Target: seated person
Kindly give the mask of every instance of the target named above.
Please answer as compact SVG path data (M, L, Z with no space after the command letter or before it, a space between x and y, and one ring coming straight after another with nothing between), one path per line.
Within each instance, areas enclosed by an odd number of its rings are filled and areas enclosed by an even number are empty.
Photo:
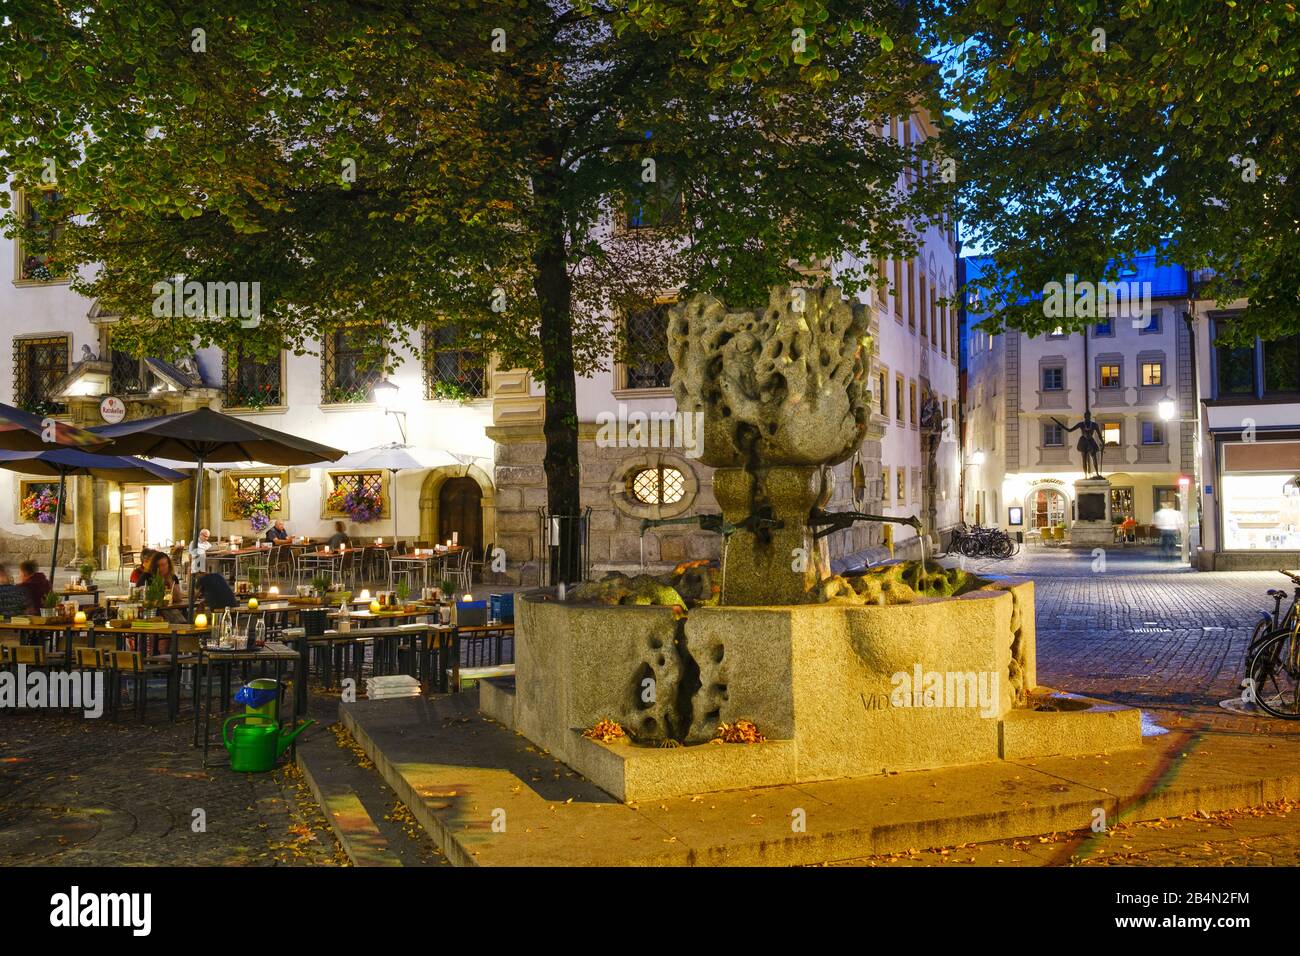
M265 540L273 543L282 542L288 539L286 528L283 520L278 520L266 531Z
M155 552L153 549L143 548L140 553L140 558L139 562L133 570L130 576L130 583L132 587L137 587L141 585L141 580L147 572L147 568L151 558Z
M8 616L21 615L27 612L28 593L25 589L13 582L7 565L0 564L0 615Z
M206 570L206 552L212 548L211 531L205 528L200 531L197 539L190 549L191 560L190 565L194 574L203 574Z
M52 586L44 573L38 570L36 562L29 559L19 563L19 585L27 593L27 611L31 614L38 614L43 604L45 597L52 591Z
M195 585L206 607L212 610L218 610L229 607L234 607L239 603L224 575L217 573L206 573L196 578Z
M335 533L328 539L328 548L331 550L338 550L345 548L349 545L349 538L345 530L345 526L343 521L339 520L334 523Z
M165 553L156 551L151 553L145 572L141 575L140 586L147 586L156 577L160 577L169 584L168 599L174 603L178 603L184 599L181 588L179 576L174 571L171 558Z

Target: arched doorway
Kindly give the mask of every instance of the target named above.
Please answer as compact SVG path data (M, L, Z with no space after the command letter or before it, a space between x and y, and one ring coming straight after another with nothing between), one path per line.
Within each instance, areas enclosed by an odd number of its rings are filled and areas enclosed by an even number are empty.
M447 478L438 490L438 541L445 542L456 533L462 546L470 549L476 558L481 556L483 545L482 492L477 481L469 477Z
M1063 492L1053 488L1038 488L1029 494L1027 504L1030 527L1036 529L1064 526L1068 523L1068 502Z

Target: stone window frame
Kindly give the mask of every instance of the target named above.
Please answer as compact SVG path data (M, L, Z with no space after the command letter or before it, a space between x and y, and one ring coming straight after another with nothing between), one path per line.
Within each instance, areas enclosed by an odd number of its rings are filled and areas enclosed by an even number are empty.
M660 386L632 387L627 384L628 365L620 356L615 356L613 367L614 384L613 393L615 397L671 397L673 393L670 385ZM679 298L674 294L664 293L655 296L651 309L667 309L679 302ZM616 318L619 336L624 336L628 314L621 312ZM665 329L670 322L665 316Z
M15 235L13 243L13 275L12 284L16 287L23 288L36 287L36 288L70 284L72 280L71 271L47 280L25 277L25 254L20 236ZM13 198L11 208L15 210L17 219L26 219L29 213L30 201L27 189L12 189ZM38 192L57 192L57 185L40 186Z
M929 276L925 270L921 269L918 276L918 294L920 317L920 325L919 334L922 342L930 342L930 337L927 316L927 295L930 284Z
M1103 443L1103 448L1114 447L1120 449L1124 449L1125 430L1125 420L1122 415L1112 418L1098 418L1098 424L1102 427ZM1105 430L1108 425L1113 425L1118 428L1119 438L1116 443L1105 442Z
M14 507L14 521L18 524L32 524L41 527L53 527L53 524L46 525L21 515L21 503L24 498L40 489L49 489L57 496L59 488L59 479L55 477L19 477L15 483L16 497ZM60 503L61 520L65 525L73 516L72 504L76 497L70 482Z
M383 520L392 518L391 503L392 499L390 482L391 472L380 469L365 469L349 470L342 469L323 471L322 492L320 499L320 519L349 519L349 515L344 511L327 508L326 502L330 494L334 491L339 479L357 478L363 480L378 476L381 512L377 520Z
M1039 409L1069 409L1069 396L1068 361L1064 355L1042 356L1039 360L1037 390ZM1061 374L1061 387L1056 389L1045 389L1045 373L1049 370L1059 370Z
M1138 388L1165 388L1164 360L1162 352L1162 358L1158 361L1144 361L1143 356L1139 356L1137 361L1138 379ZM1147 383L1145 380L1146 376L1145 372L1146 368L1153 366L1159 371L1159 382L1155 383Z
M921 469L918 465L911 468L911 477L910 482L912 486L910 490L910 503L916 504L920 503L921 497Z
M1095 339L1100 338L1113 338L1115 335L1114 317L1109 317L1104 320L1106 324L1106 330L1102 331L1101 322L1092 324L1091 329L1091 337Z
M904 275L902 260L894 258L891 263L892 284L891 288L892 298L892 314L897 324L902 325L904 321L902 298Z
M271 364L254 359L247 359L236 346L236 349L222 349L223 378L222 383L223 401L223 410L241 414L256 413L279 413L287 410L287 352L281 349L276 360L278 369L278 401L258 407L240 403L238 399L237 380L241 363L246 360L262 365Z
M1065 429L1056 423L1049 420L1041 422L1040 435L1040 448L1045 449L1052 449L1065 448L1067 445ZM1047 441L1047 428L1055 428L1060 430L1061 434L1061 439L1059 443L1053 443L1049 444Z
M229 522L246 520L233 512L233 505L236 491L241 481L275 478L280 481L280 506L269 515L272 521L290 518L289 504L291 475L288 469L276 468L261 468L259 469L232 469L222 473L220 483L222 520Z
M907 472L905 466L897 466L895 477L896 490L895 503L894 507L905 507L907 502Z
M889 405L888 384L890 379L888 366L881 365L876 376L877 387L880 393L877 397L877 411L887 423L889 419Z
M894 384L894 419L898 425L906 425L906 407L905 403L906 393L906 377L900 372L896 372Z
M1146 350L1138 353L1136 360L1136 366L1139 376L1137 390L1140 405L1149 405L1169 396L1170 390L1168 370L1170 364L1165 350ZM1147 364L1160 364L1162 385L1145 386L1141 384L1140 376L1142 367Z
M1158 335L1163 334L1163 308L1155 306L1153 306L1149 314L1148 321L1140 325L1134 325L1134 328L1138 331L1139 335Z
M72 366L73 335L68 332L51 331L13 336L13 363L11 383L13 403L16 407L36 413L62 415L67 413L67 403L57 401L57 395L43 394L39 402L33 403L27 401L30 382L29 359L29 350L45 347L63 349L63 364L62 375L66 376ZM51 394L58 383L59 378L52 378L45 383ZM28 408L29 404L42 404L49 407L41 413ZM56 366L51 366L47 371L53 370Z
M700 482L694 467L686 458L660 449L649 449L621 460L614 466L608 481L609 495L617 511L627 516L638 519L660 519L680 516L693 507L699 494ZM639 501L631 492L631 479L643 470L656 470L670 467L680 472L684 480L683 494L680 500L671 504L651 504Z
M882 507L893 507L895 498L895 488L893 484L893 470L892 466L882 466L882 481L883 485L882 502Z
M1139 445L1147 447L1163 446L1168 444L1165 423L1149 416L1144 416L1138 420ZM1151 426L1151 434L1158 436L1158 440L1146 441L1147 426Z
M908 398L909 426L914 430L919 430L919 392L917 383L915 379L908 379Z

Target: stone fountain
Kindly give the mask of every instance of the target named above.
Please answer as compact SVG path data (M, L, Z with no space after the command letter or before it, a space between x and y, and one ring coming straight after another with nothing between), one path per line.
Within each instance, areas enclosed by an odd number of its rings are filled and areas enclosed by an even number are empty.
M697 297L672 310L668 334L678 408L703 414L703 463L711 466L721 516L699 516L700 525L723 533L721 568L690 563L663 577L617 575L574 589L565 601L541 593L516 602L516 680L483 682L480 703L484 711L545 748L619 799L628 800L1056 754L1093 753L1141 745L1139 711L1041 688L1036 679L1033 582L983 579L923 562L891 564L848 579L832 574L817 529L859 519L907 520L866 515L828 516L829 467L850 457L863 440L869 416L868 382L872 349L867 310L826 285L815 290L777 289L764 309L735 311L712 297ZM762 742L720 743L739 725L762 736Z

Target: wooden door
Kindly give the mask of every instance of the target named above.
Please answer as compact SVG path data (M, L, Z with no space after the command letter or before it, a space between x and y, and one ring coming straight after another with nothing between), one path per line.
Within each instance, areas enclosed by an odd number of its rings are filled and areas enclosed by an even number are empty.
M463 477L447 479L442 485L439 492L438 542L445 543L456 532L459 536L459 544L471 548L476 559L481 556L483 546L482 531L481 490L476 481L470 478Z

